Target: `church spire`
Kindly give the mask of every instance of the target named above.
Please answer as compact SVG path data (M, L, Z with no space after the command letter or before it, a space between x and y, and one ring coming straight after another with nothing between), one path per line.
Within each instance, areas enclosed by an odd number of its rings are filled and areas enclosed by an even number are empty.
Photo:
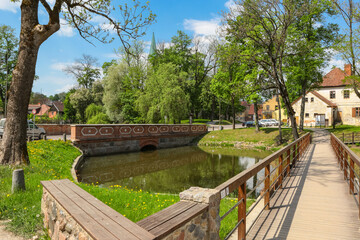
M154 32L153 34L151 43L149 55L152 55L156 53L156 49L155 38Z

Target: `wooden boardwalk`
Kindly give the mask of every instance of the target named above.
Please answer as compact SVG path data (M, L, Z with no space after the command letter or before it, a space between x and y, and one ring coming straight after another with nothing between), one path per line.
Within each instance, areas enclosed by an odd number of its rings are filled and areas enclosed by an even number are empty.
M319 130L314 132L313 137L313 142L309 147L303 157L292 170L291 175L283 184L283 188L274 195L271 201L271 209L264 211L250 231L248 232L247 239L314 239L318 240L331 239L351 240L360 239L360 221L358 217L358 208L354 199L349 193L349 189L337 164L337 160L335 154L330 145L329 133L324 130Z

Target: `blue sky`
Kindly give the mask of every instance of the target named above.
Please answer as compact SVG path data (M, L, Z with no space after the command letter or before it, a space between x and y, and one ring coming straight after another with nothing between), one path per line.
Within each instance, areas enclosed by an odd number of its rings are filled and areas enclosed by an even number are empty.
M80 37L76 31L67 25L61 25L61 29L42 44L39 52L36 71L39 79L34 82L33 91L49 95L65 91L76 85L76 80L62 71L64 67L73 63L76 58L80 58L84 53L98 58L100 67L104 61L110 61L116 57L114 50L121 46L120 41L116 39L112 44L102 44L94 40L95 46L90 44ZM156 22L147 28L146 32L147 34L141 39L149 44L154 31L157 42L170 42L172 36L176 35L177 30L182 30L191 36L204 36L216 34L216 28L220 25L221 11L227 11L229 7L233 4L233 0L150 0L150 9L157 15ZM9 0L0 0L0 24L5 24L15 28L18 36L20 27L20 3L13 3ZM338 59L332 59L329 64L329 68L334 65L343 68L344 62ZM44 12L40 11L39 16L40 22L43 18L43 23L47 22ZM48 0L50 3L56 0Z
M40 49L37 62L36 73L40 78L34 82L33 89L34 92L41 92L47 95L51 95L67 90L76 84L76 80L62 72L63 67L72 63L83 54L87 54L98 57L100 67L104 61L109 61L115 57L114 50L121 46L120 41L116 39L112 44L103 44L94 40L95 46L90 44L81 38L75 30L66 25L62 25L60 30L43 43ZM146 35L141 39L150 44L153 31L157 42L170 42L172 36L176 35L177 30L183 30L192 37L198 35L202 36L216 33L215 29L220 23L221 11L226 10L231 1L211 0L150 0L150 9L157 15L156 22L147 28ZM20 26L20 3L13 3L9 0L0 0L0 24L5 24L15 28L18 37ZM45 14L41 11L39 15L39 19L45 19ZM48 0L48 2L54 2L54 0Z

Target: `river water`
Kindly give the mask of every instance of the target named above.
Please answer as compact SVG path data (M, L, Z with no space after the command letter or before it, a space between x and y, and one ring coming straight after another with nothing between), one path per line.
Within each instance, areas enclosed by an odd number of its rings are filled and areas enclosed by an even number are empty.
M147 191L161 193L172 193L176 194L193 186L197 186L207 188L214 188L227 180L253 165L271 153L269 152L246 151L227 148L208 148L202 149L193 146L158 150L146 152L140 152L87 158L83 167L80 171L80 178L82 182L98 184L104 187L108 187L112 185L119 185L134 189L140 189ZM258 179L264 177L261 171L258 177L250 179L247 184L250 189Z

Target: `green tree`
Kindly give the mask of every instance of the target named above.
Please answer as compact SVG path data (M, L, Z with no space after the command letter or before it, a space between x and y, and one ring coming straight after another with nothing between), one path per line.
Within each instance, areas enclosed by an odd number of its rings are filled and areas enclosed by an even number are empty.
M60 92L62 93L53 94L55 95L50 95L49 98L51 101L58 101L63 102L65 101L66 93L67 92Z
M136 102L139 111L144 119L149 123L157 123L165 118L174 122L189 114L189 96L184 89L187 79L187 73L179 70L176 65L169 63L159 65L157 69L149 76L145 83L145 89L141 93Z
M100 69L96 66L98 65L97 61L99 61L97 59L89 55L83 54L82 58L78 59L76 59L75 63L71 65L66 67L64 70L66 73L75 77L80 87L91 89L94 82L100 78Z
M5 25L0 25L0 98L2 102L2 106L4 111L6 112L7 92L9 88L12 78L12 72L15 66L17 60L18 48L18 40L15 36L15 30L9 26Z
M75 1L55 0L54 4L49 4L48 0L32 1L27 1L23 0L21 3L21 38L19 44L18 60L13 75L13 79L10 87L8 104L7 119L0 151L0 164L29 164L29 159L27 151L26 134L26 130L27 126L26 122L28 106L32 87L35 76L35 69L40 46L44 42L52 35L60 29L60 15L63 15L66 21L79 32L80 36L89 41L95 39L105 43L114 40L108 37L110 30L115 30L124 46L128 46L128 40L137 38L144 35L142 28L152 23L155 17L151 12L147 15L149 2L142 4L139 0L122 2L116 7L112 5L113 1L97 0L91 0L87 1L83 0ZM93 19L96 17L102 19L111 26L105 30L101 25L94 25ZM45 24L40 24L38 17L43 8L48 16L49 21ZM112 16L119 16L118 20Z
M294 25L289 35L292 42L292 51L298 53L287 57L285 64L285 71L287 79L286 84L289 90L289 95L292 102L298 97L302 97L301 102L301 106L299 130L303 131L305 110L305 97L307 92L319 86L322 81L322 69L330 57L330 48L332 47L335 40L338 29L337 25L331 24L325 24L325 13L333 13L329 7L328 1L304 1L304 14Z
M134 41L127 52L123 49L118 50L118 55L123 57L117 63L113 63L108 69L103 81L104 89L104 94L103 101L106 112L111 121L123 123L138 123L141 121L139 113L135 108L135 101L139 92L143 87L146 76L146 62L144 58L144 43L140 41Z
M93 101L92 97L90 93L90 90L86 88L80 88L70 95L70 102L74 109L76 109L77 118L79 119L81 123L85 123L86 122L85 111L86 109Z
M233 129L235 129L235 117L236 111L235 107L236 103L239 103L240 98L245 98L245 89L247 84L246 77L251 71L250 65L245 61L245 58L241 58L241 45L234 43L228 43L220 46L218 53L218 62L219 68L217 73L213 79L211 83L211 87L213 91L219 97L231 105L232 111L232 117Z
M303 15L303 7L295 0L286 1L272 0L265 1L259 0L241 0L236 3L236 7L228 14L225 17L227 25L225 30L229 38L240 40L250 43L254 48L247 51L246 55L250 61L256 65L260 65L272 81L278 90L284 102L287 112L292 124L292 132L295 139L299 137L296 124L295 113L290 100L285 77L283 66L286 57L294 53L289 50L289 33L291 26L295 23L297 19Z
M32 104L36 104L41 103L39 104L44 104L48 102L49 102L49 98L44 94L36 92L32 92L31 95L29 103Z
M76 114L76 110L73 106L70 101L70 96L76 91L75 89L71 89L66 95L64 102L64 119L67 121L71 121L69 122L75 123L77 121Z

